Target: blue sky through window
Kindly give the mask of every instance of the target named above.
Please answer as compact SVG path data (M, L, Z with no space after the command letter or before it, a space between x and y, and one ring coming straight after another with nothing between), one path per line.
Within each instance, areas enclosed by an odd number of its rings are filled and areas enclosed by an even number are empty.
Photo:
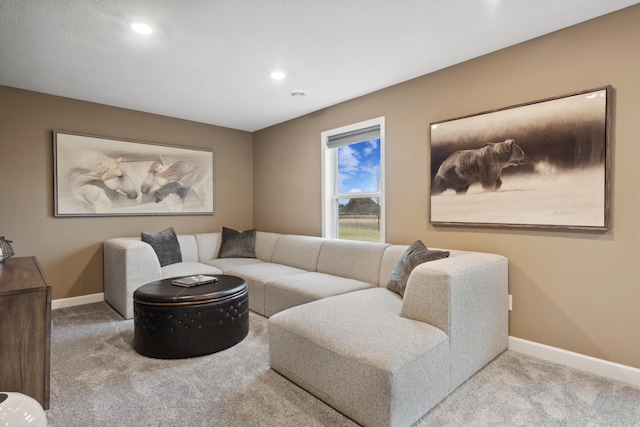
M338 147L338 192L342 194L346 193L361 192L373 192L379 190L380 164L380 139L376 139Z

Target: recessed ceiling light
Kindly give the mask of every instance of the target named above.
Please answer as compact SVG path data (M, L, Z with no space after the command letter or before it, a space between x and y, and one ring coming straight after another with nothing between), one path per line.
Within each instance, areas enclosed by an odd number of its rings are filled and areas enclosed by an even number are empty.
M277 70L278 71L273 71L270 75L272 79L277 80L283 80L286 76L286 75L283 71Z
M143 35L148 35L152 34L153 30L151 27L143 23L138 22L131 24L131 28L136 32Z

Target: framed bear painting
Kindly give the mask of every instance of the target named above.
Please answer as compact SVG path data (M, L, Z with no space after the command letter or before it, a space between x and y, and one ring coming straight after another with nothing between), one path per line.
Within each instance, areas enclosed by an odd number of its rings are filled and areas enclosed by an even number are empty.
M605 230L609 227L610 146L612 86L594 89L430 124L430 222L435 225L461 225L465 226Z

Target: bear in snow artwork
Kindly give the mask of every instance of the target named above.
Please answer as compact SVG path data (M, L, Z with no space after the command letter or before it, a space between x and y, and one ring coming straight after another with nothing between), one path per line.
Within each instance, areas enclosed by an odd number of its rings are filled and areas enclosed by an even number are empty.
M507 167L526 164L529 160L520 147L511 138L502 142L488 143L477 149L456 151L443 161L434 179L432 187L432 195L438 195L448 189L452 189L458 194L465 194L471 184L480 182L484 191L496 191L503 185L500 176L501 170Z

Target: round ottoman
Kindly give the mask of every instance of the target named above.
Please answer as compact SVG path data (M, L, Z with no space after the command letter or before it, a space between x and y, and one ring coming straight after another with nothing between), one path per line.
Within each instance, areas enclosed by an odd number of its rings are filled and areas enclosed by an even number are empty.
M205 355L229 348L243 340L247 336L249 327L248 296L247 284L243 278L226 275L216 275L218 282L191 287L183 287L170 284L177 278L166 279L141 286L134 293L134 346L136 351L145 356L164 359L178 359Z

